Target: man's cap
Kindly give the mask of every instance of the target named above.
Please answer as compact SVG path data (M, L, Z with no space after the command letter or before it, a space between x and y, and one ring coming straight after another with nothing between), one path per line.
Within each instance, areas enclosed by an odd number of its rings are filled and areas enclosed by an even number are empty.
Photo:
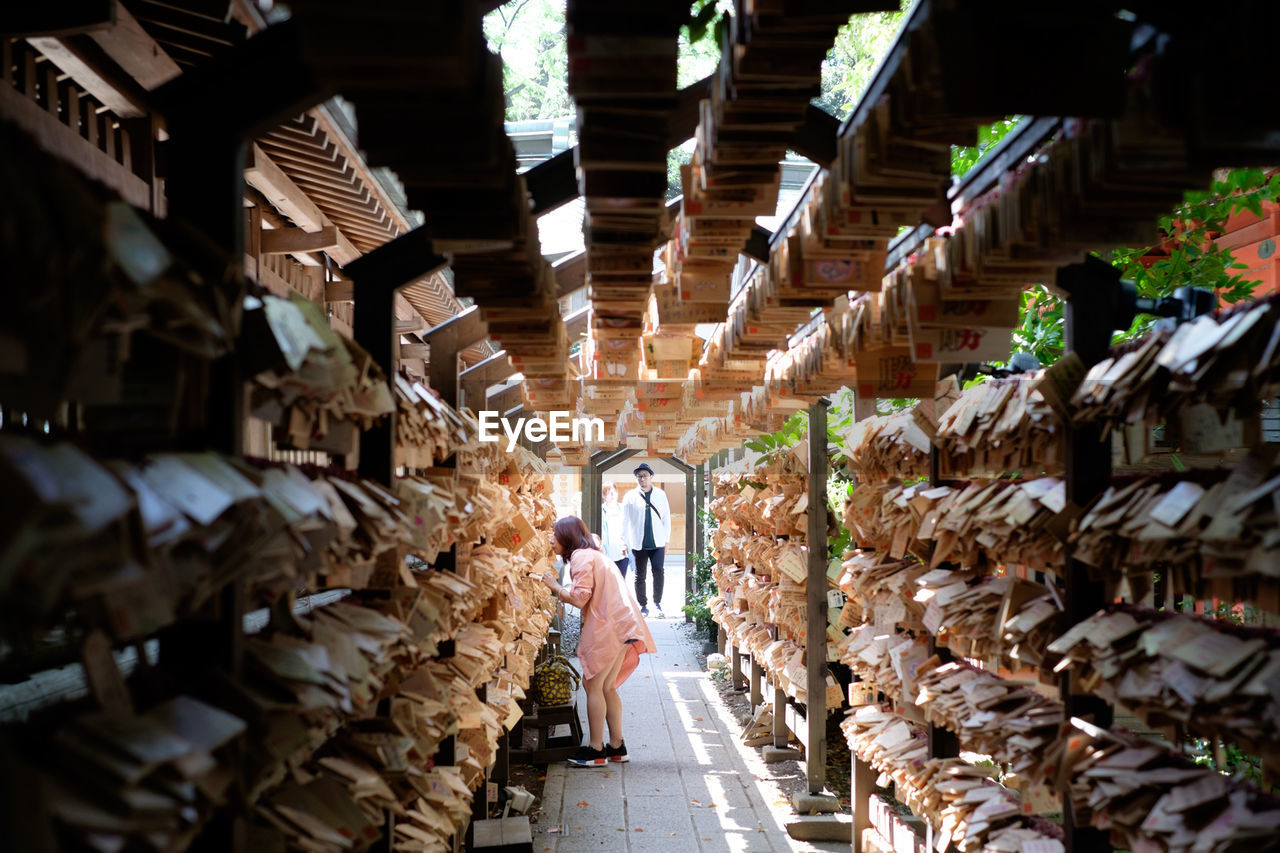
M646 463L642 463L634 469L633 474L637 474L642 471L646 471L652 475L654 473L652 468Z

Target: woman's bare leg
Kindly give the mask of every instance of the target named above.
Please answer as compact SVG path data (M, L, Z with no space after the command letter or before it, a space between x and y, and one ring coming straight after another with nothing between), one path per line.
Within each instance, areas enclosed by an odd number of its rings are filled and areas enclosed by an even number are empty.
M625 659L627 650L625 645L623 651L619 656L610 670L603 678L603 694L606 706L606 718L609 735L609 744L615 748L621 745L623 741L622 724L622 701L615 687L617 679Z
M616 700L617 696L613 687L627 650L623 648L608 669L591 678L584 679L584 688L587 695L587 705L589 729L589 744L593 749L602 750L604 746L604 730L609 709L606 697L606 685L609 692L613 692ZM620 733L620 721L621 704L618 698L618 730ZM610 732L614 732L612 720L610 721Z

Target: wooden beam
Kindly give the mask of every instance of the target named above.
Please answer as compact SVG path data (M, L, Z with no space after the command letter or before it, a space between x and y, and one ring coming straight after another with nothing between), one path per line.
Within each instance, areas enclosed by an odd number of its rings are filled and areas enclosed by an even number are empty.
M591 308L589 305L564 317L564 321L570 342L575 342L578 338L587 336L587 329Z
M410 321L420 324L414 331L429 328L431 325L408 300L402 293L397 291L394 300L394 312L397 320Z
M753 228L742 252L762 264L768 264L770 260L772 232L756 224Z
M304 190L300 187L255 143L249 147L245 172L245 182L260 192L267 201L307 233L321 232L326 227L335 227ZM362 252L354 246L342 231L337 230L335 242L323 249L339 266L344 267L362 256Z
M556 278L557 288L557 300L585 287L586 253L584 249L560 259L553 264L552 268Z
M222 51L155 90L155 102L159 111L165 115L170 132L176 140L180 133L215 130L218 134L240 138L255 138L326 99L334 90L336 79L322 78L306 57L301 27L293 18L273 25L228 50Z
M247 156L245 175L246 182L263 194L267 200L302 229L309 232L321 231L325 223L325 216L315 204L255 143L250 146Z
M558 154L534 166L524 173L524 179L533 201L532 214L538 216L551 211L576 198L578 194L578 185L575 166L576 146Z
M127 72L145 89L151 90L182 74L180 67L143 28L128 10L116 3L116 18L114 26L91 32L90 36L121 68Z
M487 325L482 318L480 310L477 306L472 306L427 331L422 337L429 344L436 340L448 340L456 351L461 351L487 337Z
M306 113L316 121L317 129L324 133L337 147L340 154L346 158L348 165L377 199L388 213L400 231L405 232L413 228L413 224L394 201L359 153L354 143L340 125L333 109L326 103L313 108Z
M261 254L286 254L312 252L329 250L338 247L338 231L336 226L328 225L315 232L308 232L300 228L285 228L261 231Z
M789 143L789 147L824 168L829 168L837 155L837 138L840 126L840 121L819 107L810 104L806 110L804 122L798 127Z
M460 372L459 379L463 394L462 403L474 411L479 411L487 401L486 392L489 386L506 379L518 372L511 364L506 351L502 350L467 369Z
M506 411L523 400L523 382L515 381L491 394L487 395L484 405L485 408L501 411Z
M58 0L58 2L21 2L7 3L0 7L0 33L4 33L6 37L63 36L100 30L112 26L121 10L115 0Z
M491 356L467 369L462 371L458 377L464 381L473 380L482 380L492 384L509 377L518 372L511 364L506 351L501 350Z
M419 227L386 243L364 256L346 265L344 272L361 285L371 284L377 287L395 290L431 274L448 265L448 259L436 253L430 234L425 227Z
M66 36L61 38L53 37L31 37L27 42L63 72L68 75L82 88L118 116L124 118L137 117L150 112L146 91L87 36Z
M696 134L700 116L699 107L702 100L711 98L712 90L716 74L712 74L680 90L677 94L677 104L670 117L667 149L676 148Z
M394 333L401 334L423 331L426 327L426 322L421 318L416 319L396 319L394 323Z
M414 358L421 359L428 359L430 354L430 348L428 344L400 344L400 355L402 359Z
M126 202L143 209L150 209L151 196L150 187L126 167L115 161L79 135L76 130L62 123L11 86L3 85L0 89L0 114L17 124L34 137L45 150L64 161L69 162L83 174L115 190Z

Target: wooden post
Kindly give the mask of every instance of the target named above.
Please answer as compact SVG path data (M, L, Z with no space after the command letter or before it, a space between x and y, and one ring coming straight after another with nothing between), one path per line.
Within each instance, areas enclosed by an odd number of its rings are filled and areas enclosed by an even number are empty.
M785 692L775 684L773 703L773 746L779 749L787 749L789 742L789 732L786 719L787 705Z
M852 814L852 853L863 853L862 839L863 832L871 826L869 815L869 799L875 792L875 784L878 774L871 765L852 754L852 774L850 790L850 803Z
M742 692L745 688L745 681L742 670L742 655L740 649L735 645L728 645L729 652L731 683L732 689L736 692Z
M695 591L694 584L694 558L696 551L696 536L695 529L698 523L696 499L697 492L693 473L688 466L683 466L685 481L685 547L684 570L684 603L687 603Z
M398 335L395 330L395 294L398 289L447 265L447 259L434 253L429 235L422 227L398 237L347 265L346 271L354 283L355 306L353 324L353 337L386 373L389 380L394 381L398 368ZM362 433L359 451L361 475L387 486L393 482L395 473L395 440L396 414L394 409L385 420Z
M931 723L928 730L928 739L931 758L952 758L959 756L960 748L958 736L944 727ZM932 445L930 449L930 485L935 486L939 485L940 460L938 446ZM949 649L937 646L935 637L931 634L928 639L928 649L930 654L936 654L941 662L946 663L953 659ZM932 824L929 830L931 840L932 838Z
M355 342L364 348L393 382L398 368L398 336L394 331L395 289L383 283L361 278L356 284L356 303L353 321L353 335ZM395 435L397 414L394 408L385 419L375 423L361 433L359 449L359 475L389 487L395 478Z
M599 451L591 455L588 465L582 469L582 507L583 519L591 530L598 531L602 528L602 500L603 472L600 466L603 460L610 455L604 451Z
M751 709L753 714L758 707L763 704L762 685L763 669L753 656L751 660L749 692L749 700Z
M826 731L827 627L828 623L827 590L828 549L827 545L826 486L828 472L827 445L827 401L823 399L811 405L809 411L809 460L807 553L808 557L807 596L806 672L807 676L806 732L805 736L807 780L810 794L818 794L825 787Z
M850 802L852 814L853 853L863 853L862 837L865 830L871 827L869 815L869 801L875 790L875 784L878 774L869 763L861 759L851 750L852 775L850 790ZM855 422L875 416L875 400L871 398L861 398L855 394L853 420Z
M694 535L694 551L700 555L705 554L707 544L701 516L706 504L707 463L704 462L695 467L695 505L693 513Z
M1119 271L1104 262L1092 258L1087 262L1062 268L1057 273L1057 286L1069 295L1065 310L1065 349L1079 356L1086 370L1106 357L1118 315ZM1102 442L1099 424L1074 425L1066 424L1065 480L1068 502L1085 507L1105 488L1110 479L1110 447ZM1106 603L1103 586L1090 580L1087 565L1075 558L1072 546L1066 545L1063 630L1091 616ZM1089 717L1096 726L1107 728L1113 723L1113 708L1099 697L1078 690L1068 669L1060 675L1060 693L1067 716ZM1078 824L1070 796L1064 796L1063 826L1067 853L1091 853L1111 850L1108 831Z
M487 326L483 321L478 307L472 306L461 313L443 322L424 333L423 337L430 349L429 378L430 386L440 394L441 398L451 406L457 408L459 386L458 353L483 339L487 334Z

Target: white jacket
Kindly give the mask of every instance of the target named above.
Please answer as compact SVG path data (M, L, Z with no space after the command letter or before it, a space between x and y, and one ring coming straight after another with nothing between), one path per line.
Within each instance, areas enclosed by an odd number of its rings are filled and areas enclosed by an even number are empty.
M639 550L643 542L645 515L648 509L640 488L636 487L626 493L622 503L625 535L628 547L634 550ZM671 527L671 514L668 500L664 491L656 486L651 489L649 497L655 512L652 521L653 540L657 548L665 547L669 542Z
M602 508L602 519L601 532L602 548L609 559L616 562L628 556L623 544L624 530L623 514L621 505L615 501L613 504L605 504Z

